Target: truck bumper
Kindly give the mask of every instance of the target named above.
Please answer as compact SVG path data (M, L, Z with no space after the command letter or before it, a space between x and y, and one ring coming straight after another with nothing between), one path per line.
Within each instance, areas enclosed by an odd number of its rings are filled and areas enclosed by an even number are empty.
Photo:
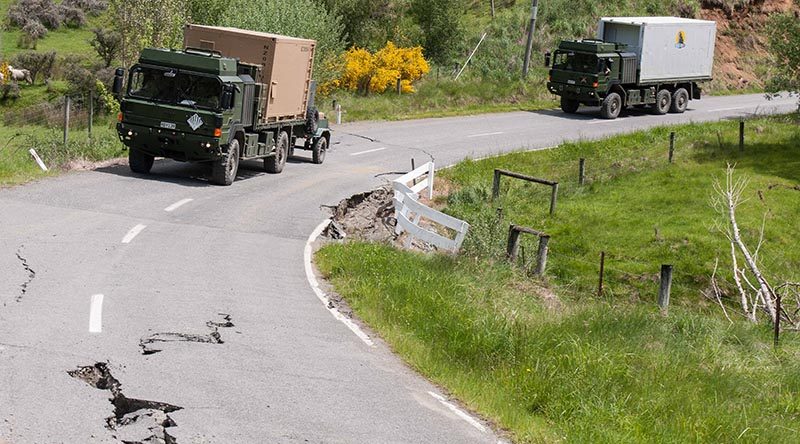
M576 100L583 104L590 105L598 105L603 99L598 91L591 87L574 85L554 82L548 82L547 85L548 90L553 94L564 97L569 99Z
M216 138L160 128L155 128L121 122L117 124L117 131L121 142L129 148L133 148L153 156L170 158L175 160L197 162L217 160L222 154L219 138Z

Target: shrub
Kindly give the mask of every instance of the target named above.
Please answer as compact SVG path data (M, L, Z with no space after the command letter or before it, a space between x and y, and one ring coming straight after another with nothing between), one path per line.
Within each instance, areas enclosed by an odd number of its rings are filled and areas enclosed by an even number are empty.
M345 53L343 74L334 85L350 90L359 91L365 94L369 92L380 93L393 88L399 78L402 91L407 93L414 92L412 83L422 77L430 71L430 66L423 56L422 47L401 48L388 41L385 47L372 54L366 49L353 47ZM328 89L333 85L329 84L324 86L323 90Z
M97 16L108 8L108 2L104 0L63 0L61 4L64 7L76 8L91 16Z
M19 38L18 43L18 47L35 49L37 41L42 38L47 34L47 30L39 21L28 21L22 29L22 33Z
M121 49L122 39L118 32L111 29L93 28L94 38L89 42L98 54L100 58L104 61L105 67L109 67Z
M14 66L27 69L31 72L31 76L34 83L39 74L43 75L41 80L46 81L52 77L56 57L56 53L52 51L44 53L31 51L18 54L14 57Z
M63 20L63 24L70 28L79 28L86 25L87 21L86 16L83 10L79 8L75 7L67 6L62 4L60 8L60 12Z
M18 84L15 82L10 82L8 83L0 84L0 101L4 102L8 100L17 100L20 96L20 90Z

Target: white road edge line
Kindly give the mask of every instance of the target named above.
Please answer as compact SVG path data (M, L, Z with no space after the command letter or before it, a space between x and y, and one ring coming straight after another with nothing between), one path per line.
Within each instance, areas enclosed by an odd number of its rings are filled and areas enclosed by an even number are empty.
M309 285L328 311L338 320L344 324L357 336L370 347L375 347L375 343L370 338L363 330L350 319L345 316L330 304L330 299L320 287L314 273L311 260L312 258L312 244L321 234L331 221L326 219L316 227L307 240L304 251L304 262L306 275Z
M485 434L487 431L486 427L474 418L453 404L449 402L442 396L435 393L431 391L428 391L428 394L435 398L458 416L463 419L476 428Z
M721 112L726 111L741 110L746 109L753 108L753 106L742 106L738 107L734 107L726 108L715 109L707 111L709 113Z
M615 119L606 119L602 120L597 120L586 123L589 125L603 124L610 123L619 123L619 121Z
M188 199L183 199L165 208L164 209L165 212L171 212L184 205L194 200L190 198L186 198Z
M146 228L146 225L140 224L138 224L129 231L122 240L122 244L127 244L131 242L139 233Z
M100 333L102 330L102 306L104 295L102 294L96 294L91 296L91 298L89 328L89 333Z
M482 137L496 135L503 134L503 132L491 132L489 133L484 133L469 135L465 137L469 138Z
M382 148L378 148L364 151L353 153L350 154L350 156L355 156L370 153L381 151L386 149L386 147L380 147Z

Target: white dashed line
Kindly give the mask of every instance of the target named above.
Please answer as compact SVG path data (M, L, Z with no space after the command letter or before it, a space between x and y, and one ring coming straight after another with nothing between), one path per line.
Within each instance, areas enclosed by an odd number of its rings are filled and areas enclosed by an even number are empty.
M129 231L122 240L122 244L127 244L131 242L139 233L146 228L146 225L138 224Z
M364 151L353 153L350 154L350 156L355 156L370 153L381 151L387 149L384 147L380 147L382 148L378 148Z
M486 427L470 415L463 411L453 404L449 402L443 397L433 392L429 391L428 394L429 394L452 411L458 416L466 421L474 427L484 433L488 432L487 431Z
M312 255L312 244L328 225L331 221L328 219L319 224L309 237L304 250L304 259L306 276L310 286L320 300L331 314L338 320L343 323L365 343L371 347L375 347L374 343L364 331L350 319L343 315L330 303L330 299L320 287L313 270L311 261Z
M104 295L102 294L96 294L91 297L90 313L89 328L89 332L94 333L100 333L102 329L102 306Z
M469 138L482 137L496 135L503 134L503 132L491 132L489 133L484 133L469 135L465 137Z
M164 211L169 212L171 212L184 205L194 200L190 198L188 198L179 201L165 208L164 207Z

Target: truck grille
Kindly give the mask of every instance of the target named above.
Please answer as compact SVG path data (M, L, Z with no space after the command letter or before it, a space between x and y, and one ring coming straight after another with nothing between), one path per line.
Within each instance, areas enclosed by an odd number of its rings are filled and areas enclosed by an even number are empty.
M252 126L253 122L253 117L255 105L253 102L254 94L254 84L243 84L242 119L242 124L245 126Z

